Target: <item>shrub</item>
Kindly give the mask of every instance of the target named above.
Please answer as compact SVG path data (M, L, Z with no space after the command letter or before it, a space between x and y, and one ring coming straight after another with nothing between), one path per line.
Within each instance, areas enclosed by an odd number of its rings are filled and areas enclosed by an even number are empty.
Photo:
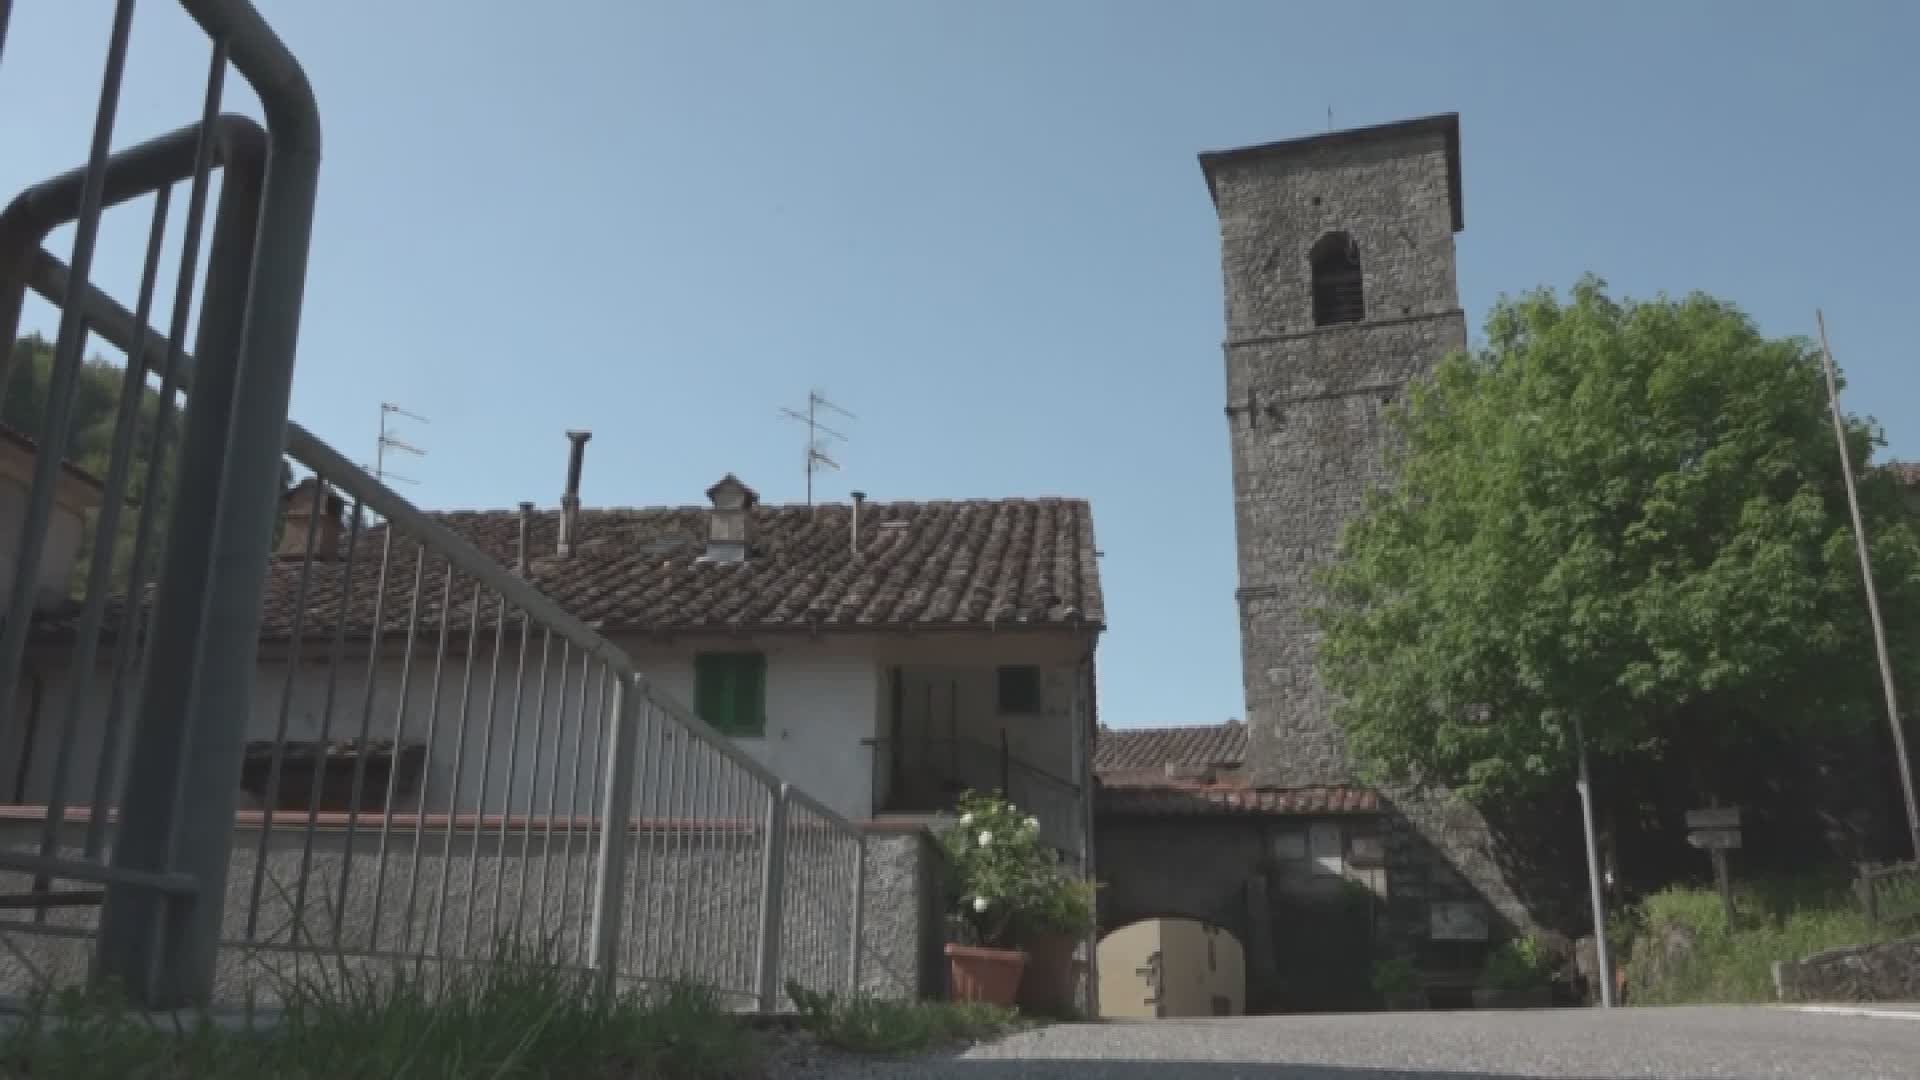
M800 1014L802 1026L826 1045L862 1054L906 1054L953 1041L975 1041L1007 1033L1018 1026L1017 1014L1010 1010L982 1003L890 1000L866 995L843 996L809 991L789 980L787 991Z
M1638 906L1634 922L1640 932L1626 967L1632 999L1641 1004L1772 1001L1774 994L1771 973L1773 961L1796 959L1831 948L1882 941L1898 935L1898 927L1868 922L1844 878L1814 876L1746 882L1735 887L1736 920L1729 926L1718 892L1710 888L1673 887L1648 896Z
M1376 962L1373 969L1372 986L1375 992L1385 995L1413 992L1419 988L1417 970L1411 962L1403 958L1394 957Z
M1546 985L1551 982L1554 966L1552 958L1536 939L1530 936L1508 940L1493 951L1487 961L1484 973L1486 984L1494 990L1526 990Z

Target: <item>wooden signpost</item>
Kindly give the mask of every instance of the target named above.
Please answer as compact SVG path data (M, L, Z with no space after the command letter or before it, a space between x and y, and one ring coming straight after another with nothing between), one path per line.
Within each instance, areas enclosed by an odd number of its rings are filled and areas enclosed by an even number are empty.
M1738 807L1716 807L1686 812L1688 843L1695 848L1707 851L1712 860L1716 879L1729 927L1734 923L1734 910L1726 852L1742 847L1741 812Z

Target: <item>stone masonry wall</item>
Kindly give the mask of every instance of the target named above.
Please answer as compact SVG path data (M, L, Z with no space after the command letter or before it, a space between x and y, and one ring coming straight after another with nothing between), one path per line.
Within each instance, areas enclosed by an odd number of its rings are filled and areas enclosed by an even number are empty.
M272 1002L288 978L322 970L314 955L346 955L349 968L380 970L402 955L455 964L486 959L502 938L513 937L565 963L585 965L594 881L593 841L582 827L568 846L558 835L548 851L541 832L507 834L503 861L498 830L429 830L416 847L411 829L395 829L382 870L377 830L357 836L349 874L342 830L319 831L309 853L297 831L273 831L261 861L259 828L236 828L227 891L217 1002ZM618 969L629 983L684 977L709 985L743 1007L751 1002L755 982L761 864L759 840L746 832L699 834L664 832L642 834L628 863L628 917ZM932 844L926 834L888 831L869 836L863 897L861 989L885 996L917 996L938 990L938 924ZM820 990L846 990L854 892L850 845L817 836L789 849L782 934L783 976ZM21 996L40 984L75 985L85 978L97 908L56 908L39 928L26 911L0 917L0 995ZM36 845L37 827L15 825L0 833L0 844L23 851ZM0 873L0 892L26 891L28 876ZM257 866L261 866L257 912L250 923ZM521 860L522 840L530 840L530 858Z
M1361 509L1367 490L1389 481L1387 411L1447 353L1467 348L1467 332L1457 293L1447 136L1436 124L1370 134L1349 133L1220 156L1208 163L1220 220L1226 304L1226 387L1234 482L1244 691L1249 729L1249 779L1262 786L1293 787L1349 783L1355 779L1344 733L1331 721L1331 700L1315 668L1319 636L1308 613L1323 600L1313 575L1335 552L1342 526ZM1493 937L1527 923L1526 912L1503 879L1486 821L1446 790L1394 790L1386 843L1389 900L1381 934L1414 950L1427 934L1431 904L1473 898L1487 902ZM1322 235L1344 230L1359 248L1365 291L1365 320L1324 327L1313 326L1309 253Z
M1384 412L1410 381L1426 373L1444 354L1467 344L1455 283L1446 142L1437 130L1414 136L1309 146L1283 154L1250 154L1214 168L1227 309L1227 407L1232 450L1243 660L1252 780L1284 788L1351 781L1343 737L1329 722L1329 702L1314 667L1317 638L1307 612L1321 600L1311 576L1334 552L1342 525L1358 511L1369 488L1386 481ZM1366 321L1316 328L1312 322L1310 251L1321 236L1344 230L1358 246L1365 285Z
M1776 996L1781 1001L1862 1002L1911 1002L1920 999L1920 936L1883 943L1832 949L1794 961L1776 961L1773 968Z

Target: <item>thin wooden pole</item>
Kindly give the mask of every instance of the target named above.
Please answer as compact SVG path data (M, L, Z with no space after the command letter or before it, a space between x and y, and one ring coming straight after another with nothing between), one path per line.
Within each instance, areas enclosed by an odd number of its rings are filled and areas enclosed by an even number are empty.
M1827 336L1823 313L1816 310L1832 418L1839 451L1866 594L1887 710L1902 787L1913 858L1920 861L1920 808L1917 804L1911 766L1897 703L1895 682L1892 674L1870 561L1869 546L1857 498L1837 386L1836 366Z

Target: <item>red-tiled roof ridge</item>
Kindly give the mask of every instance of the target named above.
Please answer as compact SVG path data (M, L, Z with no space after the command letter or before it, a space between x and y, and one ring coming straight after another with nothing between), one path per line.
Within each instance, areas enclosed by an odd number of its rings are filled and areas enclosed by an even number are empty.
M1355 786L1331 786L1287 789L1252 787L1237 783L1191 784L1168 783L1154 787L1105 787L1099 791L1097 807L1103 815L1142 816L1257 815L1311 815L1379 812L1379 798L1374 790Z
M1167 766L1200 766L1229 767L1244 764L1246 750L1246 725L1237 719L1219 724L1137 728L1102 728L1097 737L1095 751L1095 771L1102 774L1160 769L1163 775Z
M570 613L607 633L967 629L1019 626L1098 632L1106 622L1090 505L1085 499L1054 498L871 503L862 511L858 551L849 543L852 507L846 504L757 506L753 549L742 562L705 562L709 507L581 508L572 556L557 556L558 513L547 512L531 517L527 580ZM507 569L518 562L520 513L517 509L433 511L431 517ZM380 522L360 532L345 634L361 638L373 633L374 581L388 525ZM269 641L290 635L302 574L302 559L277 559L269 569L261 632ZM345 559L316 562L311 569L303 634L329 635L341 621L341 581ZM387 574L386 632L395 633L410 615L417 546L396 537ZM471 615L471 583L457 591L450 622L464 630ZM441 588L437 579L423 593L423 620L437 620ZM1042 579L1026 570L1036 559L1062 568L1066 578ZM957 564L967 568L964 586L943 593L938 586ZM434 557L427 565L432 579L443 575L445 563ZM498 617L490 600L480 618L488 626ZM889 519L906 522L905 529L881 528Z

